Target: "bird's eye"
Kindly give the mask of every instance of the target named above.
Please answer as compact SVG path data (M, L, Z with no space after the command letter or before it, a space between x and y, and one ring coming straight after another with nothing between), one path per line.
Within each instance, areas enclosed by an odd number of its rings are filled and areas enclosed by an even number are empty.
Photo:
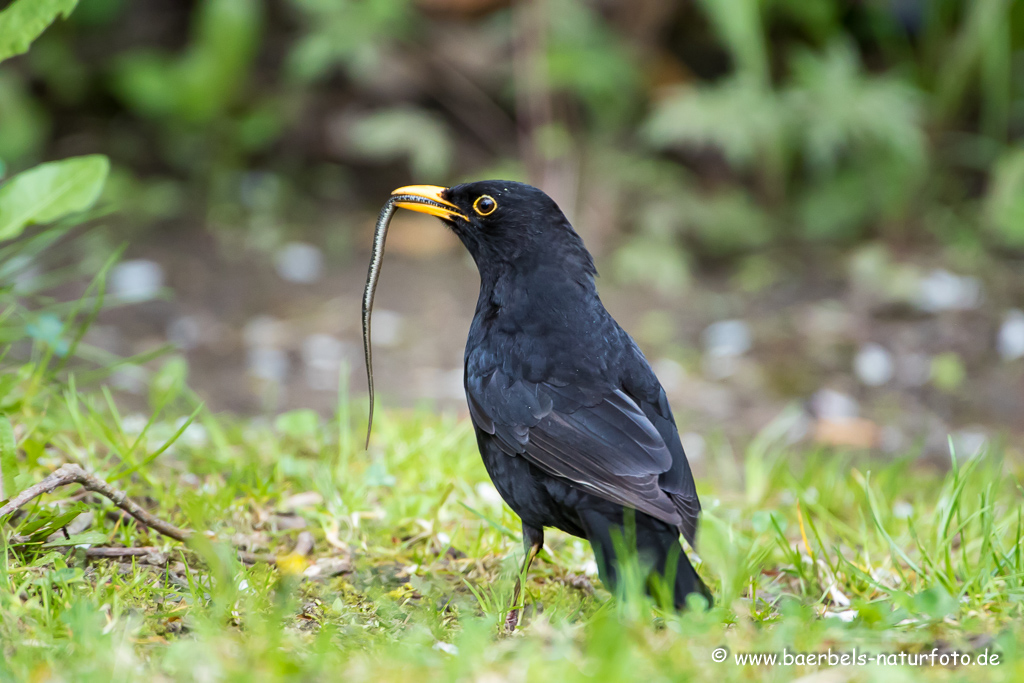
M496 201L490 195L483 195L476 199L473 205L475 212L481 216L487 216L493 213L497 207Z

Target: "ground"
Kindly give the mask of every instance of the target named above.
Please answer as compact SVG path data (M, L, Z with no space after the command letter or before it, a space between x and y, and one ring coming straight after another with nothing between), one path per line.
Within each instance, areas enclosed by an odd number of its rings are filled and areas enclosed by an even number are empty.
M522 552L516 516L502 504L482 467L468 421L429 413L382 411L369 450L363 451L362 427L344 402L329 421L310 413L289 413L272 424L201 415L172 446L160 452L181 421L126 424L104 402L67 395L44 412L16 416L18 488L34 483L64 462L76 462L124 490L149 511L180 526L200 531L186 545L169 540L125 517L109 500L67 486L26 509L0 565L0 678L22 680L416 680L775 680L1020 680L1024 666L1018 655L1024 563L1018 471L995 450L935 467L910 458L880 461L850 453L799 450L784 444L785 420L770 426L739 453L713 447L697 473L705 512L698 540L699 570L716 594L713 608L697 603L684 615L662 611L633 583L616 599L601 586L587 544L555 532L530 573L520 631L510 637L500 634ZM827 654L891 654L896 660L831 667ZM153 547L136 557L94 558L99 547ZM784 653L793 658L776 665L738 663L748 653ZM935 663L897 665L899 656L935 652ZM972 656L971 665L948 666L953 652ZM808 665L799 653L825 653L825 660ZM55 511L79 513L74 519L51 519ZM50 522L32 533L33 519Z
M1024 407L1024 293L1012 263L965 264L923 251L903 255L879 243L844 252L771 250L730 266L694 268L689 285L664 291L623 283L612 258L599 259L598 289L608 309L640 344L666 389L693 458L699 458L706 442L723 435L743 443L792 403L805 406L805 418L792 435L806 443L856 443L898 456L912 451L945 462L949 434L965 454L1004 434L1021 444ZM184 227L131 243L130 260L112 270L112 298L153 297L103 312L85 342L120 357L149 352L170 341L192 368L190 384L211 409L256 414L307 407L327 416L336 402L338 365L363 373L360 308L376 211L354 218L359 249L322 253L319 263L300 283L281 276L282 262L252 248L239 236L212 235ZM462 379L463 347L480 285L475 266L455 237L432 218L400 211L393 221L373 316L377 396L387 405L429 405L436 409L466 412ZM118 388L146 395L144 381L119 376ZM352 377L351 399L365 402L365 380ZM588 245L594 236L580 226Z

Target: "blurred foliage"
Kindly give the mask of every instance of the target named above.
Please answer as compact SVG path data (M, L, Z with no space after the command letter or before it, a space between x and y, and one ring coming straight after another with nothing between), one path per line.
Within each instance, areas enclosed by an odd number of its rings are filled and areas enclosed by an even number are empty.
M77 4L77 0L14 0L0 15L0 61L25 52L34 39L38 37L59 15L68 16Z
M96 200L102 188L109 166L107 159L100 155L91 155L55 162L45 163L22 173L0 186L0 240L8 240L19 236L28 225L38 223L49 223L68 214L89 208Z
M298 222L313 223L339 209L371 209L394 182L450 182L502 172L548 188L583 229L610 236L618 275L682 288L693 256L730 257L794 242L845 244L881 237L1018 249L1024 246L1024 6L1011 0L820 0L701 0L697 2L570 0L510 4L485 0L205 0L192 3L83 0L74 12L43 35L29 53L0 67L0 164L15 171L65 150L108 153L116 166L107 192L139 226L181 217L219 226L261 227ZM75 3L38 3L52 18ZM14 22L26 0L18 0L1 15ZM0 51L13 54L26 48L12 42Z
M97 359L79 344L102 304L105 275L118 256L108 254L81 299L69 303L57 302L44 293L63 281L89 274L90 264L80 262L70 272L43 272L40 258L65 236L98 200L109 170L109 160L103 155L87 155L43 163L14 175L0 185L0 482L0 497L9 492L12 479L8 472L13 449L10 425L2 413L20 409L44 414L47 401L64 390L65 365L73 357ZM0 60L23 51L61 13L70 13L76 2L42 2L30 3L19 0L0 12ZM47 228L25 232L33 226L49 224Z
M181 56L173 56L154 50L139 50L117 59L113 74L114 89L127 106L142 116L183 126L205 124L228 115L240 88L244 83L259 41L260 23L259 5L252 0L214 0L199 7L190 35L190 44Z

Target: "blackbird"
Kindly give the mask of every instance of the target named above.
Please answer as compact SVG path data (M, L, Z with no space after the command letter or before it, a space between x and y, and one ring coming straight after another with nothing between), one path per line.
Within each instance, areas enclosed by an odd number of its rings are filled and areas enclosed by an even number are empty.
M521 518L525 556L521 578L543 545L545 527L554 527L592 543L602 580L614 589L621 574L620 556L625 544L668 585L676 608L683 608L690 593L711 596L679 545L679 533L694 545L700 507L693 478L665 392L637 344L607 312L597 293L593 258L556 203L541 190L522 183L493 180L447 187L405 186L391 193L396 206L437 216L455 232L475 260L480 276L479 296L466 347L464 385L482 459L499 494ZM518 581L506 627L516 628L520 585Z

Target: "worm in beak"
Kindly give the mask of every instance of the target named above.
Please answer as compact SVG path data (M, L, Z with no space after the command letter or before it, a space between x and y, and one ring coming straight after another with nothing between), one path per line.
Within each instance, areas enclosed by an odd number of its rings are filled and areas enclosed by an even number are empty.
M366 446L368 448L372 426L374 407L374 393L371 339L371 319L374 297L381 269L386 237L391 219L398 208L404 208L436 216L449 221L458 218L469 220L454 204L443 198L444 187L422 185L401 187L395 190L382 209L376 223L370 263L362 303L362 327L369 396L369 411Z

